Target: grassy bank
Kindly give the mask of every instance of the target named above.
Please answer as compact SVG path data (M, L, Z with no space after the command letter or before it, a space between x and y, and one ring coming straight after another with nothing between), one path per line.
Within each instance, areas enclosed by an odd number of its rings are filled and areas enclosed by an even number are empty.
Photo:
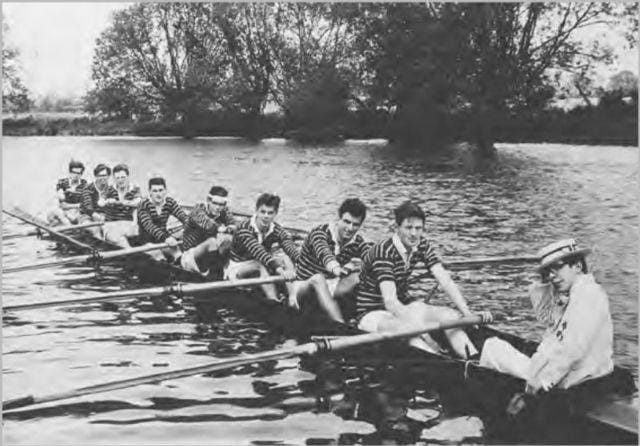
M211 114L192 120L185 131L183 123L172 121L159 121L137 122L129 120L106 120L87 115L46 113L3 117L3 135L8 136L168 136L233 136L255 138L286 138L308 143L331 143L345 139L389 138L392 125L391 116L383 113L352 112L337 126L330 128L312 129L301 128L291 129L286 127L285 119L279 115L267 115L250 121L245 117L226 114ZM550 142L579 144L638 145L638 128L637 105L624 104L606 108L601 107L579 108L566 112L557 108L534 113L524 112L499 119L494 125L492 132L496 142ZM473 117L463 114L448 117L448 126L455 140L473 140L473 130L469 125Z

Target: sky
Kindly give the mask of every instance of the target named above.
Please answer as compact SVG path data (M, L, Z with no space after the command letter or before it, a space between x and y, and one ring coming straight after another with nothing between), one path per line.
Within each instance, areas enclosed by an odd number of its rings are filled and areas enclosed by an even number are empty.
M49 95L61 97L81 97L90 85L91 65L95 40L108 25L113 11L126 7L129 3L47 3L3 2L2 11L10 27L9 36L2 36L10 45L14 45L21 53L20 59L23 75L23 81L37 99ZM628 70L638 74L638 51L622 50L625 41L621 36L609 34L608 38L613 45L620 49L620 58L618 62L609 66L602 66L598 71L600 82L605 81L612 75L622 70Z
M50 3L2 2L2 13L10 28L6 41L19 49L24 83L37 98L49 95L56 95L60 97L81 97L90 84L91 68L95 40L108 25L112 11L126 7L128 3Z

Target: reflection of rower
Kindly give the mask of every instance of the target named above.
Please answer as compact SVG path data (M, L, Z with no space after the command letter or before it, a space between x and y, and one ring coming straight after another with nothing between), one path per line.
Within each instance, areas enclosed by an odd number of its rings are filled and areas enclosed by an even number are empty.
M87 186L87 182L82 177L85 168L82 162L74 160L70 160L68 167L68 177L62 178L56 183L56 190L58 205L49 213L47 217L49 224L53 226L64 225L77 224L80 215L79 210L82 199L82 191Z
M139 237L142 243L166 243L170 246L162 251L166 258L171 261L175 261L179 257L180 253L178 242L170 233L167 228L168 219L172 215L178 219L181 223L185 224L187 220L187 215L173 198L167 196L166 182L164 178L160 177L153 177L148 181L149 193L149 197L145 199L141 202L137 212L139 229Z
M235 221L227 206L228 191L224 188L219 186L212 186L207 196L205 202L197 204L191 211L184 227L182 248L183 252L180 259L180 264L184 269L205 275L209 275L209 267L216 258L216 253L222 255L226 254L230 248L232 237L231 233L235 231Z
M533 357L526 356L506 342L496 338L490 338L486 341L482 352L480 364L527 380L525 391L531 394L557 387L564 389L607 374L613 370L613 330L607 295L604 290L587 271L585 256L591 251L587 248L578 248L574 239L568 239L550 244L539 251L541 281L534 283L530 290L531 298L537 318L548 327Z

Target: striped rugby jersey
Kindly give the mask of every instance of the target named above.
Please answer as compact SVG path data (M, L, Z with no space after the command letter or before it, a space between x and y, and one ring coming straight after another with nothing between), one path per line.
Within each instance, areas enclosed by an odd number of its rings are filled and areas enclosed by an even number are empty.
M56 191L63 190L65 198L64 201L69 204L77 204L82 202L82 195L83 189L87 187L87 183L85 179L80 179L79 183L73 191L71 188L69 177L65 177L58 180L56 187Z
M342 267L353 258L358 258L363 259L365 254L372 245L372 242L366 242L360 234L356 233L354 237L341 247L337 246L330 229L331 224L323 224L315 228L310 232L303 245L296 266L296 272L298 280L306 280L318 273L322 273L326 276L329 263L336 260Z
M80 207L80 214L91 215L93 212L106 213L105 207L98 206L98 201L101 196L105 199L115 193L117 197L117 194L113 186L109 186L103 196L101 195L93 182L83 189L82 196L82 201Z
M214 218L209 215L205 203L198 203L191 211L185 224L182 247L185 251L200 244L209 238L217 236L218 228L221 224L227 226L235 223L233 216L227 207L223 208L218 216Z
M128 206L126 206L120 202L120 199L116 187L109 190L107 198L112 198L118 200L118 203L112 204L105 206L105 221L117 221L124 220L133 221L133 215L136 208ZM141 196L141 192L139 187L131 184L130 186L123 196L124 200L132 200Z
M292 237L290 233L277 223L272 223L272 227L265 237L260 242L258 232L255 226L255 216L240 224L233 238L231 249L231 260L238 262L250 260L257 260L274 272L279 265L271 253L275 244L278 244L291 259L296 264L299 254Z
M156 243L164 242L171 235L168 231L166 226L170 215L172 215L185 224L187 220L187 215L173 198L167 196L162 206L160 214L156 213L156 207L149 198L144 199L138 208L137 213L140 238L143 243L151 242Z
M422 238L416 249L410 257L408 266L405 262L394 242L395 235L379 242L369 249L364 258L358 286L356 308L357 317L360 318L369 312L376 310L384 310L385 306L380 290L379 284L384 281L394 281L397 289L397 296L401 303L406 304L412 300L407 295L409 277L419 261L423 262L427 270L441 261L426 238Z

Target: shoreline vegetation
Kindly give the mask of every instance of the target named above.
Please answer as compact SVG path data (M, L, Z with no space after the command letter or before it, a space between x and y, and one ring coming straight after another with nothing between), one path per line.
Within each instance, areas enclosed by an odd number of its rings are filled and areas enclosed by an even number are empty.
M246 117L214 112L199 117L188 124L180 121L158 120L137 121L128 119L106 119L80 112L72 113L42 113L34 112L3 116L2 132L4 136L130 136L153 137L161 136L190 137L217 136L238 137L256 140L270 138L283 138L305 145L324 144L336 144L348 139L383 139L394 140L394 133L400 130L395 128L393 118L390 114L380 113L376 114L356 112L349 113L341 123L321 128L289 128L282 114L267 114L247 122ZM497 122L492 130L496 142L527 143L560 143L573 144L638 146L638 119L637 104L618 103L611 107L580 107L567 111L555 108L536 112L529 115L505 116ZM432 139L441 142L473 141L473 129L466 123L471 122L469 115L459 114L437 118L438 125L431 126L438 130Z

